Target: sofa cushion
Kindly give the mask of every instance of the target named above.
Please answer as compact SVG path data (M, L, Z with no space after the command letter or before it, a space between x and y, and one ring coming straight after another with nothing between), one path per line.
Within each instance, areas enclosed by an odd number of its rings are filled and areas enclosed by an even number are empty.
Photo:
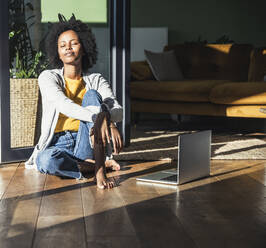
M223 107L226 105L220 105L202 102L203 103L181 102L169 102L155 101L137 100L133 99L131 102L131 108L133 112L138 112L161 113L178 114L189 115L201 115L220 116L224 116L225 112L225 108Z
M145 54L146 58L155 78L159 81L178 81L183 79L183 75L181 71L175 55L174 51L169 51L161 53L156 53L145 50Z
M145 61L134 61L136 62L131 62L130 66L131 72L131 76L133 80L147 80L154 79L154 77L148 63Z
M163 113L177 114L192 115L198 115L217 116L238 117L261 118L265 118L265 114L260 112L260 108L266 108L266 105L227 105L207 103L203 103L171 102L151 101L139 100L132 100L131 104L133 112L140 112Z
M153 81L150 80L146 81L137 81L131 82L130 86L131 94L131 98L134 98L148 100L169 101L192 102L209 102L209 95L211 90L215 85L220 84L227 82L223 80L199 80L187 81L189 80L181 81Z
M216 104L239 105L252 104L257 105L262 104L266 104L266 82L255 82L251 83L247 82L241 82L243 83L237 82L239 83L226 83L218 85L213 88L210 93L210 101Z
M252 45L246 44L200 44L189 43L185 44L181 44L166 46L164 49L165 51L174 50L182 71L185 78L194 79L220 79L225 80L244 81L248 81L248 71L250 60L250 54L252 50Z
M264 77L266 74L266 48L256 48L252 50L251 56L249 69L248 80L249 82L256 81L264 81Z

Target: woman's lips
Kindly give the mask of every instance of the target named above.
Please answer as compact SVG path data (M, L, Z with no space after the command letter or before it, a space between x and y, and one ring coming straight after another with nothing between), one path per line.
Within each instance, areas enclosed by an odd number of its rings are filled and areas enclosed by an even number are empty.
M72 52L67 52L69 53L65 53L65 56L69 57L67 56L73 56L75 54Z

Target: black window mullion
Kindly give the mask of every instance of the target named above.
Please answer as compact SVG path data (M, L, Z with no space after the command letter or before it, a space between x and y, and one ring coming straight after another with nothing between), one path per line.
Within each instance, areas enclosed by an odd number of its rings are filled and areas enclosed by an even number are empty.
M111 0L109 10L110 8L110 73L110 77L113 89L119 103L123 105L123 119L122 124L119 125L120 131L122 131L124 144L129 146L130 140L130 90L129 86L130 78L130 0Z
M11 149L11 143L10 112L10 89L9 66L9 49L8 32L9 34L8 25L8 0L1 0L0 17L0 117L1 133L0 137L1 141L0 146L0 163L6 162L19 161L27 159L32 152L33 148L19 148Z

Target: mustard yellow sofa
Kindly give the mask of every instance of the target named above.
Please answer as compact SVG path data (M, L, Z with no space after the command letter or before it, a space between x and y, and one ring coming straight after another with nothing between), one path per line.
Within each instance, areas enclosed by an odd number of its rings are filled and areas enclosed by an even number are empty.
M181 70L184 76L184 80L180 81L156 81L146 61L135 62L131 63L131 76L132 80L130 84L131 104L132 113L142 112L190 115L224 116L233 117L266 118L266 114L260 112L260 108L266 108L266 82L263 82L264 75L266 75L266 49L262 48L255 48L251 45L247 44L209 44L205 45L197 44L179 44L165 47L164 51L174 50L178 62Z

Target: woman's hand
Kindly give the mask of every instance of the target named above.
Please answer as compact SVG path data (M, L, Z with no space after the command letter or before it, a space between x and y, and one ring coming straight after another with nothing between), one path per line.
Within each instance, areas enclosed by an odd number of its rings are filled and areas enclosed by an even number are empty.
M102 112L97 115L97 116L94 127L94 133L93 131L94 137L94 141L97 145L98 144L102 143L104 147L105 145L106 147L106 140L109 144L110 142L110 137L108 125L108 116L106 112Z
M106 144L106 140L108 144L109 142L110 144L110 136L108 128L107 118L105 117L103 120L100 130L101 134L102 142L105 148Z
M123 147L123 143L121 137L121 136L116 126L112 123L110 125L111 136L113 144L114 152L115 155L119 154Z
M94 127L93 134L94 135L93 139L93 143L97 144L101 143L105 146L106 146L106 142L110 143L110 134L111 134L113 145L114 150L114 154L119 154L123 147L123 143L121 137L121 136L116 126L112 123L111 123L109 127L108 122L109 124L108 117L109 117L107 113L106 112L102 112L98 114ZM110 133L109 131L110 128Z

